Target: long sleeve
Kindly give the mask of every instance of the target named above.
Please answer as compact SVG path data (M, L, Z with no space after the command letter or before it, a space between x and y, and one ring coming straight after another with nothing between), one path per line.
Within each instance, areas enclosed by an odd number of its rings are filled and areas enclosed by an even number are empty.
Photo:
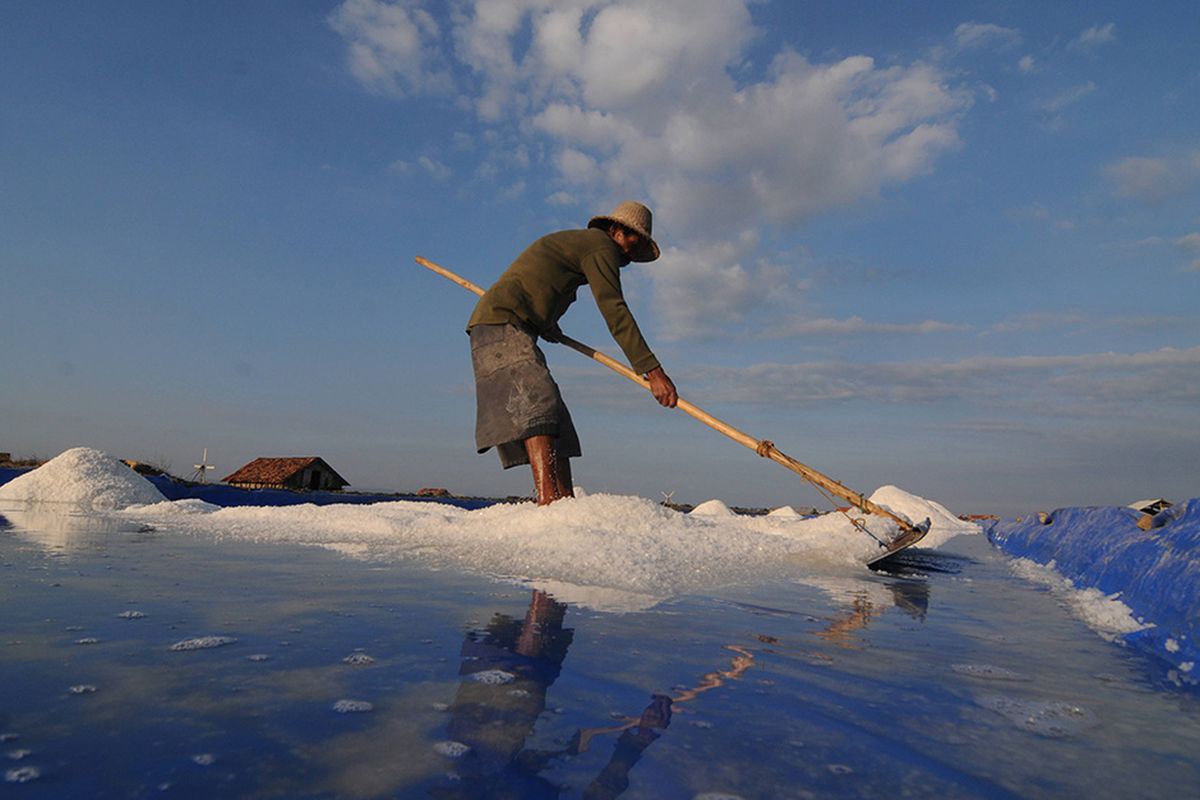
M598 250L584 258L580 265L590 287L597 306L605 320L611 334L628 359L633 370L640 374L646 374L661 365L648 346L624 298L620 278L619 266L610 251Z

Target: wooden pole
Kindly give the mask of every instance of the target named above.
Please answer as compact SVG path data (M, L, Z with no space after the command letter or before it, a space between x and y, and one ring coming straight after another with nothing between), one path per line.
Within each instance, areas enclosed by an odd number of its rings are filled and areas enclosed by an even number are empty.
M905 533L916 533L917 529L908 521L880 506L835 480L781 452L770 441L756 439L681 398L677 404L678 408L704 424L763 456L789 469L816 486L842 499L861 511L890 519L897 523ZM621 363L594 348L564 335L559 342L600 363L649 391L649 381ZM476 284L425 258L416 256L417 263L480 296L484 295L484 290Z

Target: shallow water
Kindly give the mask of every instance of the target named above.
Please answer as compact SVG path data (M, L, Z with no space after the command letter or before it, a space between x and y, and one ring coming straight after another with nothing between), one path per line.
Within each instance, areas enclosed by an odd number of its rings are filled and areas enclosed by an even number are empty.
M611 614L565 605L542 592L447 568L361 561L322 549L185 536L91 515L38 517L35 528L19 527L14 513L0 534L0 751L8 794L15 797L618 797L1187 797L1200 790L1200 707L1194 691L1172 688L1157 663L1100 638L1067 612L1047 589L1014 577L1005 558L978 536L955 539L937 551L914 553L892 575L827 564L817 568L797 564L792 578L674 597L642 612Z

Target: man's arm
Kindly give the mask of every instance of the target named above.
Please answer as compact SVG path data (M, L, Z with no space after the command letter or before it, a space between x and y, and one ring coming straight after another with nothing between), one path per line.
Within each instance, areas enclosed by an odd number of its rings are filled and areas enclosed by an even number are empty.
M585 257L580 265L596 303L614 339L624 352L635 372L647 374L661 366L644 339L623 297L615 248L611 251L599 250Z

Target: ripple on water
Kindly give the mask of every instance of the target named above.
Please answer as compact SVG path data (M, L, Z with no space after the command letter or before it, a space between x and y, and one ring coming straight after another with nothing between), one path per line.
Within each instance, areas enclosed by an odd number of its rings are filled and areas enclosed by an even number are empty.
M359 666L369 665L374 663L375 659L364 652L355 652L342 659L343 662L350 665Z
M132 620L145 618L146 615L142 612L137 610L128 610L116 615L120 618L128 620Z
M215 648L238 642L238 638L223 636L205 636L176 642L168 648L172 651L190 651Z
M1018 728L1046 737L1059 738L1070 736L1096 724L1095 716L1085 708L1063 701L1048 701L1030 700L1003 695L987 695L977 699L977 703L983 707L999 713Z
M70 686L67 693L74 695L81 695L94 693L97 691L97 687L93 685L82 684Z

